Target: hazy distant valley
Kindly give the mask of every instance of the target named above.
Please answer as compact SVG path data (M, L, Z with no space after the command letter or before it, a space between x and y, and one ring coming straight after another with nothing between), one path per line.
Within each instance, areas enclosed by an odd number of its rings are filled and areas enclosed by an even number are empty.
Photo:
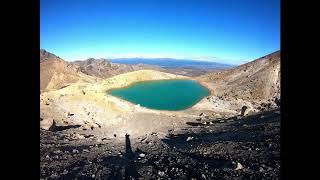
M159 66L163 68L168 68L172 69L177 68L181 68L208 69L224 69L233 67L233 65L211 62L207 61L197 60L176 59L167 58L120 58L116 59L111 59L111 62L119 63L124 64L143 64L154 65Z

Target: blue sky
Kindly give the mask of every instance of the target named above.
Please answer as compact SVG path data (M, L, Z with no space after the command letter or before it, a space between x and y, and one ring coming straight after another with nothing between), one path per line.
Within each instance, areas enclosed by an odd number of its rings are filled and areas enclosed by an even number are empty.
M204 59L233 64L239 64L250 61L280 49L280 0L152 0L40 0L40 47L59 56L67 61L86 59L90 57L98 58L115 57L159 57Z

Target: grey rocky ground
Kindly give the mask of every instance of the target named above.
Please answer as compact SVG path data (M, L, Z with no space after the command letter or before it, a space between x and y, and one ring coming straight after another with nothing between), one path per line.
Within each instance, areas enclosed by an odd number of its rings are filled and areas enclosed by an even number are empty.
M65 130L61 129L53 131L41 130L40 135L40 175L41 179L156 179L280 179L280 109L272 109L267 111L244 117L239 117L215 119L197 120L187 122L185 128L174 130L168 130L166 138L161 138L156 132L138 137L125 136L125 134L117 134L111 139L101 139L89 134L85 135L78 134L77 127Z

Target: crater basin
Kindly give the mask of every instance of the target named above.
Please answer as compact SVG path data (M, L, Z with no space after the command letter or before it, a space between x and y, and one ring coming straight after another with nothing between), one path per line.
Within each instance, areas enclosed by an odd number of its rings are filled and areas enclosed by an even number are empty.
M150 109L174 111L187 109L197 103L203 98L209 95L210 91L205 87L201 85L196 81L192 80L179 80L176 79L172 80L160 80L150 81L138 82L126 87L116 89L112 89L106 92L112 95L135 104L139 104L139 105Z

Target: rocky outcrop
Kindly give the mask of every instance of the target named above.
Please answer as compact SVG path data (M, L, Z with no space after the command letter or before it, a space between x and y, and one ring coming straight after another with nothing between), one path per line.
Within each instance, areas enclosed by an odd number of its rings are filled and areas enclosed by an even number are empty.
M40 124L40 128L45 130L49 130L53 125L54 121L52 118L44 118L46 119L41 119Z

